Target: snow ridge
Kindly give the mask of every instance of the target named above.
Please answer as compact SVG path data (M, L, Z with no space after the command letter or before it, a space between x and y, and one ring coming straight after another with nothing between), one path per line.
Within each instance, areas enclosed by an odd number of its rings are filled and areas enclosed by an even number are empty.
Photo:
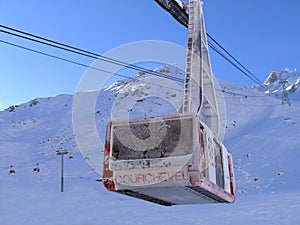
M286 89L291 95L292 93L292 99L298 99L299 101L300 95L300 73L295 69L296 70L291 70L287 68L287 69L277 72L274 70L271 71L268 77L264 83L264 84L267 89L268 90L264 92L267 94L273 94L278 96L283 92L281 81L286 81Z

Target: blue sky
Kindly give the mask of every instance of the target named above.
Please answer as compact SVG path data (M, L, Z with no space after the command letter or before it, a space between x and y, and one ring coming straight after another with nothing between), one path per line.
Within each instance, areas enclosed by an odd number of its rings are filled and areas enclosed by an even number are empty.
M71 45L102 54L120 45L141 40L161 40L176 43L185 47L187 34L185 28L177 22L152 0L135 0L125 1L120 0L108 1L86 0L47 0L43 1L35 0L0 0L0 24L18 29ZM299 42L300 36L299 15L300 5L299 0L254 0L250 1L240 0L205 0L204 5L204 12L207 31L248 68L263 81L272 69L280 70L287 67L300 69L300 62L299 58L300 48ZM13 105L23 103L37 97L46 97L64 93L70 94L74 92L86 68L49 58L9 46L0 43L0 109ZM214 75L233 82L250 86L254 83L210 50ZM0 40L8 41L85 63L90 64L93 60L25 41L0 33Z

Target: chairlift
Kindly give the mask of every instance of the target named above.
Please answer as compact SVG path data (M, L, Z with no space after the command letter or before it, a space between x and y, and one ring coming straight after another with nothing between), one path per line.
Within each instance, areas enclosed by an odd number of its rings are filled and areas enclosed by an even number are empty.
M39 173L40 172L40 168L38 166L40 165L37 163L35 168L33 170L34 172Z
M69 153L69 160L73 160L74 158L72 154L73 153Z
M10 176L14 176L15 174L15 170L13 169L13 165L10 166L9 174Z
M89 160L89 156L87 154L84 158L84 160Z

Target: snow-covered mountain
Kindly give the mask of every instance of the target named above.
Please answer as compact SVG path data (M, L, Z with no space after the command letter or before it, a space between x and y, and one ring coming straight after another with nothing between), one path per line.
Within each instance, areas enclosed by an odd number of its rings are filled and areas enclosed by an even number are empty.
M284 84L287 92L291 94L291 99L298 100L300 97L300 73L295 69L296 70L291 70L287 68L287 69L277 72L274 70L271 71L268 77L264 83L264 84L266 88L265 93L277 96L281 96L281 94L283 90L283 82L287 82Z
M195 205L164 207L140 200L109 192L95 180L101 176L88 164L93 156L79 151L72 125L72 109L74 96L65 95L49 98L36 99L22 105L10 107L0 113L0 224L10 225L61 224L71 225L114 224L239 224L300 224L300 177L299 173L300 143L300 110L299 77L296 71L287 71L280 75L271 73L265 84L271 94L276 92L279 96L265 94L258 88L241 86L225 81L220 81L219 94L223 94L226 104L226 131L224 143L233 154L237 188L237 198L235 204ZM128 100L137 101L132 105L126 105L129 117L141 117L173 112L181 98L180 85L164 91L166 84L163 78L156 78L156 84L149 83L145 74L133 79L118 82L100 92L94 112L99 138L104 141L106 124L111 118L112 107L117 107L114 112L118 112L118 105ZM65 193L60 193L60 169L61 157L56 155L56 150L68 150L73 157L65 156ZM291 106L281 104L279 80L283 78L288 80L287 88L291 101ZM10 165L16 171L14 176L9 175ZM32 172L38 165L40 173ZM100 168L102 163L99 159L98 163ZM170 73L175 73L172 69Z

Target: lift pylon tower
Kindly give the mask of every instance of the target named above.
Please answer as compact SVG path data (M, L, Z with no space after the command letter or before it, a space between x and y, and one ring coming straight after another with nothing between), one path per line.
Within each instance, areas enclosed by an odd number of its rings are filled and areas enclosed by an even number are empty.
M170 1L168 0L154 0L158 3L166 10L179 22L188 28L187 50L186 57L186 70L184 90L183 113L198 113L203 121L211 130L214 135L218 138L220 127L220 119L216 96L215 87L212 72L208 47L202 6L203 4L202 0L190 0L188 4L177 0Z
M288 82L287 80L281 79L279 83L282 85L282 104L283 104L287 103L290 107L291 106L290 101L288 95L288 93L286 89L286 85Z

